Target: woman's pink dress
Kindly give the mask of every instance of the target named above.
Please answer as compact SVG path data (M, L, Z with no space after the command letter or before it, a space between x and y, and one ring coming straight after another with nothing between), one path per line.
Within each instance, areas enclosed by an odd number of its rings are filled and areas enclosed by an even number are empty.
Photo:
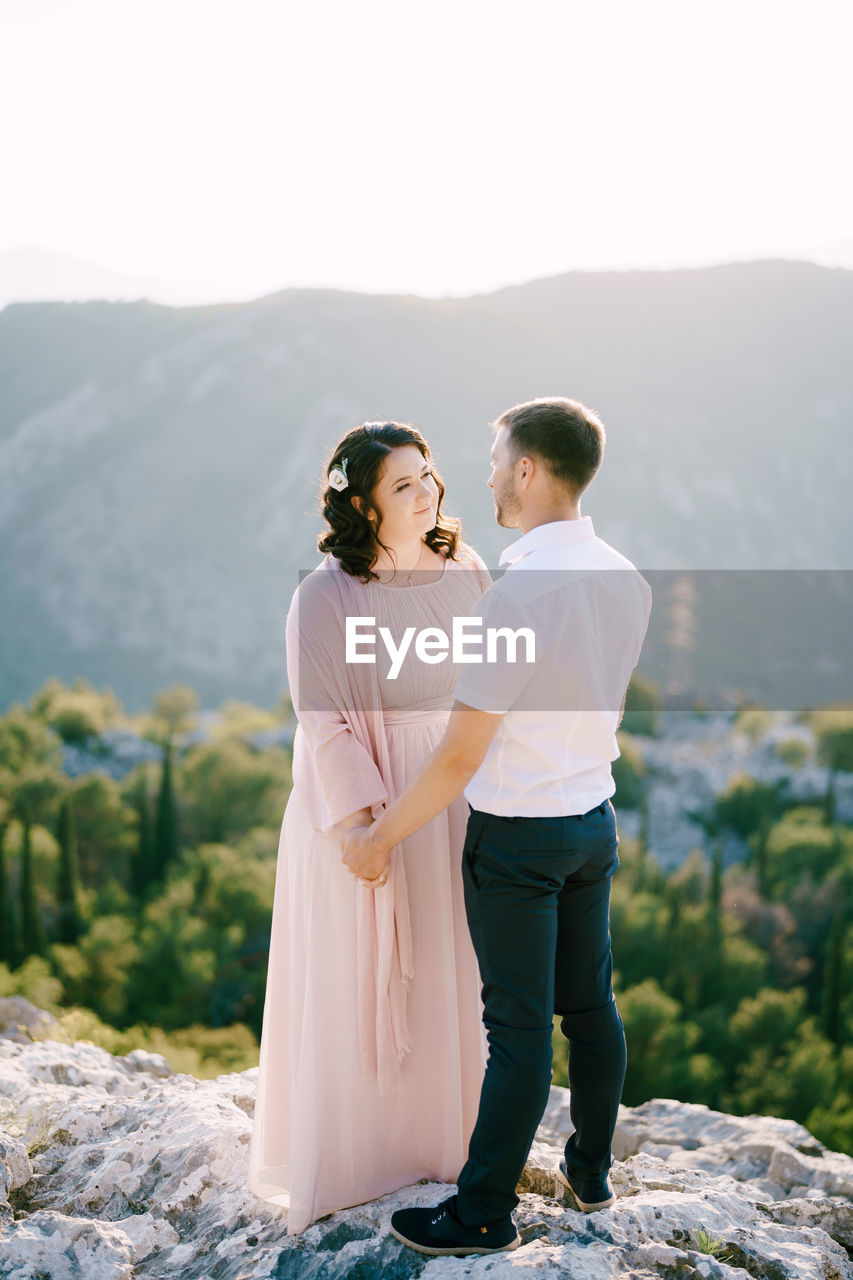
M356 976L357 894L368 893L343 866L339 841L314 829L296 785L287 802L280 837L253 1135L249 1159L249 1186L259 1197L288 1208L287 1232L293 1235L329 1212L365 1202L422 1179L454 1182L463 1164L476 1117L487 1052L477 964L466 921L460 865L469 807L463 796L402 844L412 933L413 974L407 995L411 1051L402 1059L399 1090L381 1095L376 1079L363 1076L359 1061ZM394 796L403 790L444 735L458 671L449 660L431 666L417 660L412 650L395 681L388 678L389 660L380 642L376 645L377 669ZM469 563L448 560L440 578L411 587L369 583L370 614L398 638L405 626L440 627L450 636L453 617L474 614L488 576L478 556L479 573Z

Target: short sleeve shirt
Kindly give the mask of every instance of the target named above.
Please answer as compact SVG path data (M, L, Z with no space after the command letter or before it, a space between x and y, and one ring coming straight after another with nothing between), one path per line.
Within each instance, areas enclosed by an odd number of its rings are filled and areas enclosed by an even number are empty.
M615 787L610 763L619 756L616 733L623 696L639 658L651 610L651 588L630 561L595 535L590 516L575 520L550 522L530 530L501 554L508 571L483 594L478 612L483 638L479 647L480 661L467 661L454 691L457 702L504 717L480 767L464 791L473 808L505 816L558 816L585 813L613 794Z

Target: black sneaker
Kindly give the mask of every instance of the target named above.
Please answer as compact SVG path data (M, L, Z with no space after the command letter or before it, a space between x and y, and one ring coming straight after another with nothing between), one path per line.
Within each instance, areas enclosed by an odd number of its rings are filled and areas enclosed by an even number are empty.
M463 1256L471 1254L486 1254L515 1250L521 1243L521 1239L510 1216L482 1226L466 1227L458 1220L453 1212L456 1195L434 1208L413 1208L395 1211L391 1219L391 1232L402 1243L422 1253L437 1256Z
M578 1175L569 1175L565 1159L561 1158L556 1177L572 1194L580 1210L589 1213L612 1206L616 1199L609 1176L593 1177Z

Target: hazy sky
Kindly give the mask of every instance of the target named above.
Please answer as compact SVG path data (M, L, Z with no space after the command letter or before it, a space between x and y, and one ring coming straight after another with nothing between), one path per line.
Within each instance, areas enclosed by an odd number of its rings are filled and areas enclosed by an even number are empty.
M67 252L115 270L159 276L179 294L241 299L295 284L432 294L472 292L573 268L691 265L739 257L788 256L853 236L853 182L849 157L853 100L849 67L853 24L849 0L792 3L743 0L512 0L358 0L0 0L0 136L2 143L0 251L33 247Z

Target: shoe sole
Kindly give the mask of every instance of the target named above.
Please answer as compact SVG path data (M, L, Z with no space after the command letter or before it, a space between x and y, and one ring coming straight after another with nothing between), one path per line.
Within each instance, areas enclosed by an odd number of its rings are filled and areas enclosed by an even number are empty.
M614 1195L603 1201L594 1203L587 1203L581 1200L576 1193L561 1170L558 1167L555 1171L556 1179L567 1189L570 1191L576 1203L583 1212L589 1213L610 1207L615 1203L616 1197Z
M516 1235L515 1239L506 1245L495 1248L491 1248L472 1246L460 1246L455 1248L445 1247L434 1247L419 1244L405 1237L391 1225L390 1232L401 1243L423 1254L434 1256L466 1256L476 1254L492 1254L516 1250L522 1243L520 1235Z

